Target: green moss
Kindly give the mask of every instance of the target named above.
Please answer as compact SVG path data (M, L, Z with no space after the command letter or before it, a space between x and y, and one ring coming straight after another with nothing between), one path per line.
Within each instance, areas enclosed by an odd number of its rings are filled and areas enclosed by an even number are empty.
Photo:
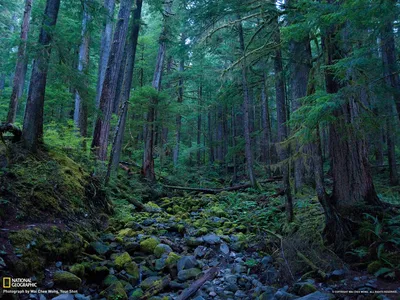
M153 253L154 251L154 250L159 243L159 241L155 238L149 238L145 240L140 242L140 246L142 251L146 253Z
M53 278L55 286L58 287L68 289L79 289L80 285L81 285L82 281L80 278L70 272L60 271L54 274Z
M116 267L121 270L122 269L123 269L125 265L132 262L132 260L130 256L127 252L124 252L116 257L114 262L115 262Z
M133 229L129 228L125 228L125 229L120 230L118 234L118 237L123 239L125 237L133 237L137 235L137 234Z
M108 275L103 281L103 283L102 281L103 286L108 287L117 282L118 282L118 278L116 276L112 275Z
M379 261L374 261L370 263L367 268L368 273L373 274L377 272L382 266L381 262Z
M137 300L141 299L144 293L142 289L140 288L136 289L131 293L131 294L129 298L129 299L133 300Z
M168 256L165 262L168 267L172 267L172 266L176 265L177 261L181 258L181 256L173 252L170 252L168 255Z
M140 274L138 265L134 262L133 261L131 262L126 264L125 267L126 272L130 275L131 275L133 280L138 280L140 278Z
M70 272L82 279L84 278L85 272L85 266L82 264L76 264L70 267Z
M102 297L104 297L108 300L126 300L129 298L128 297L124 289L124 287L122 283L118 281L119 282L114 283L105 290L100 293L101 298Z

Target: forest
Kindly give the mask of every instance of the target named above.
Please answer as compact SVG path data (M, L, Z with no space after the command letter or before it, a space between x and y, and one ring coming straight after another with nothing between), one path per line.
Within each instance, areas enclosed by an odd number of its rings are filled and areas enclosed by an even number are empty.
M208 300L257 299L261 300L400 299L400 71L399 0L4 0L0 1L0 299L107 300Z

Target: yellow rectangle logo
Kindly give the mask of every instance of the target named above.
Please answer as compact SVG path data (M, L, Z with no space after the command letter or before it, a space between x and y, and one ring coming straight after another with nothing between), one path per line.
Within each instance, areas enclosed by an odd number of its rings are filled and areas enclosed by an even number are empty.
M9 277L4 277L3 280L3 288L11 288L11 278Z

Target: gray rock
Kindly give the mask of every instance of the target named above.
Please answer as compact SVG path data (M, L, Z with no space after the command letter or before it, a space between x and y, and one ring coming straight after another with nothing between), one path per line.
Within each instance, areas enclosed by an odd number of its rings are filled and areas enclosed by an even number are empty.
M345 277L346 273L346 271L342 269L338 269L340 270L334 270L330 275L330 279L338 281L339 280L343 279Z
M219 244L221 242L221 238L218 236L214 234L210 234L206 235L202 237L205 243L212 245Z
M39 295L39 300L47 300L47 298L42 294ZM90 299L90 298L89 297L89 299Z
M210 298L211 297L213 297L217 296L217 293L213 291L209 293Z
M230 250L227 244L224 243L220 245L220 250L223 254L228 255L230 251Z
M75 294L74 297L75 295L75 299L80 300L91 300L91 296L87 296L80 294Z
M194 251L194 256L200 258L204 257L207 252L208 248L204 246L198 246Z
M281 289L282 290L278 290L275 294L275 298L278 300L287 300L298 299L299 297L295 295L289 293Z
M155 269L158 271L160 271L164 269L166 265L166 258L164 257L160 258L155 260Z
M247 268L244 266L240 264L235 264L233 268L234 272L235 270L235 273L241 274L239 273L245 273L247 272Z
M61 263L63 262L59 261L58 262L57 261L55 265L56 267L57 268L61 268L63 264Z
M71 294L62 294L56 297L52 298L52 300L74 300L74 296Z
M262 258L261 262L262 266L266 268L267 267L272 263L273 259L271 256L266 256Z
M177 268L178 272L184 270L195 268L197 265L198 267L198 263L194 256L185 256L181 258L180 258L177 263Z
M109 253L110 251L110 247L105 244L98 241L94 242L93 241L90 245L91 249L96 253L100 255L105 255Z
M335 299L335 296L331 294L323 293L319 291L317 291L313 293L300 298L297 298L297 300L328 300Z
M196 296L198 297L193 298L193 300L205 300L205 298L201 296Z
M247 295L244 291L238 290L237 290L234 295L235 297L240 298L246 298L247 296Z
M182 270L178 272L178 280L182 282L185 281L196 278L201 272L201 270L196 268L192 268L190 269Z
M228 275L224 277L224 281L228 284L234 284L236 285L238 280L238 276L236 275L229 275L231 274Z

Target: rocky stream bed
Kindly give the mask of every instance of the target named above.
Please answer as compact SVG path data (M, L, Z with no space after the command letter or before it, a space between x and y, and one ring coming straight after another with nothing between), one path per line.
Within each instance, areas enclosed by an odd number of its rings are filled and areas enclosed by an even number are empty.
M40 270L40 275L32 277L39 282L42 289L63 289L78 290L77 294L48 295L24 294L21 299L54 299L59 300L122 299L193 299L197 300L208 299L233 299L288 300L292 299L311 300L346 299L398 299L396 294L382 294L375 291L391 289L400 293L399 286L395 283L384 282L372 275L350 271L345 268L332 270L322 281L318 276L305 278L302 274L292 274L294 281L289 285L283 282L280 269L285 261L284 252L266 253L254 235L247 235L249 229L242 225L235 224L227 211L209 205L214 201L205 195L185 202L184 198L163 198L157 204L149 203L144 211L135 213L131 220L125 223L121 220L116 220L93 241L86 241L77 233L68 233L67 237L61 238L62 244L52 242L55 247L68 247L55 257L65 257L64 261L55 259L49 264L49 259L26 260L28 256L54 251L43 238L45 232L49 230L58 231L54 227L45 229L38 225L25 228L11 229L4 228L2 232L3 242L0 258L0 269L6 274L12 250L15 259L23 261L25 268L35 268ZM334 291L353 291L353 294L338 294ZM68 259L74 254L78 259Z

